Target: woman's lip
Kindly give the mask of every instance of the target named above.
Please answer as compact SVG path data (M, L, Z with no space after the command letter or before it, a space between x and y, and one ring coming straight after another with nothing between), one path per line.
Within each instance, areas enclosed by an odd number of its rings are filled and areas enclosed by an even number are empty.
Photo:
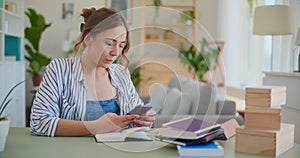
M110 63L112 63L114 61L112 60L107 59L106 61Z

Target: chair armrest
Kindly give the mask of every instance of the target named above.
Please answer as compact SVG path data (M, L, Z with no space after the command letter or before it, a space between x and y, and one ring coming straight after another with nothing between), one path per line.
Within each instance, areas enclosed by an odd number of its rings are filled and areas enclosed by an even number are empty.
M236 113L236 105L235 101L225 99L224 101L222 100L217 100L217 114L224 115L235 115Z

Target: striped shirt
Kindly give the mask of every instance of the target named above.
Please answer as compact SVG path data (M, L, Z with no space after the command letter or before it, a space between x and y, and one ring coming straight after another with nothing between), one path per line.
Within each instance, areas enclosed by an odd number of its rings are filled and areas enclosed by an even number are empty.
M87 91L84 84L84 78L80 58L64 58L54 59L47 67L41 84L35 96L31 110L30 126L32 134L51 136L55 136L55 133L59 119L78 120L83 121L86 113ZM120 115L124 115L138 105L144 104L137 93L131 80L129 71L122 66L117 64L112 64L108 67L111 78L112 85L117 89L117 102L120 108Z

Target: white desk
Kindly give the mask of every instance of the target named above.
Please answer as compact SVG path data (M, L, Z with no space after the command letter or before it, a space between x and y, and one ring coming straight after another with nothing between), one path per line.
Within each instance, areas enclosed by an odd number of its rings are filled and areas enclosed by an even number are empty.
M10 128L9 134L6 145L5 150L0 154L0 158L41 158L39 157L48 158L116 158L135 158L133 157L142 158L170 158L179 157L176 149L175 145L169 145L165 146L165 144L160 142L128 142L116 143L110 144L118 148L134 150L139 149L152 149L163 145L164 147L159 148L155 150L148 151L142 152L132 152L124 151L113 148L101 143L96 143L93 137L50 137L34 136L30 135L29 128ZM254 158L259 156L239 153L235 153L235 138L231 138L230 140L224 141L219 141L225 150L225 158ZM300 156L300 144L295 143L294 147L281 155L280 157L289 158L295 158ZM260 158L266 158L265 156Z

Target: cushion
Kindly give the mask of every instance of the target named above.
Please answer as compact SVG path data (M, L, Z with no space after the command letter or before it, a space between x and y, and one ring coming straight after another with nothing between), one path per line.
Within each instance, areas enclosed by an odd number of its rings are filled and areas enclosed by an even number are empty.
M217 114L224 115L235 115L236 113L236 103L234 101L230 100L218 99L217 104Z
M216 90L217 90L215 85L211 83L205 83L196 81L192 79L188 79L188 81L184 82L182 88L182 92L188 94L191 100L191 107L190 114L216 114Z
M188 80L189 79L183 76L178 75L174 75L176 76L173 76L169 82L169 88L176 88L180 90L182 90L182 86L184 82Z
M182 92L175 88L170 89L161 84L155 84L150 90L150 103L153 107L154 110L159 114L173 115L178 114L188 114L190 110L191 102L191 101L187 95L182 93Z
M173 88L169 90L168 93L166 100L166 102L162 109L161 114L169 115L184 114L188 114L190 110L191 101L190 100L187 95L185 95L178 90L179 89Z

